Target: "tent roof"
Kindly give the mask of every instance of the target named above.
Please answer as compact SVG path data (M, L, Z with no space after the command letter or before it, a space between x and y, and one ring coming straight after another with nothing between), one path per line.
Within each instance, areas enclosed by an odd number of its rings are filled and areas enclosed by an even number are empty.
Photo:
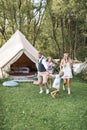
M27 54L28 58L29 57L35 64L37 60L37 55L38 51L32 46L22 33L18 30L11 36L11 37L0 49L0 68L2 68L6 65L16 56L21 52Z

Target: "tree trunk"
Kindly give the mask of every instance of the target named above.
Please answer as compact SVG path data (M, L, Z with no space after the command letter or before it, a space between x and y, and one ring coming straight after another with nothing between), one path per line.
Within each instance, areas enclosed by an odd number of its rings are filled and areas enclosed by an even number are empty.
M71 37L72 33L71 26L71 19L69 17L70 22L69 23L69 33L68 31L69 35L69 53L71 57L72 54L72 41Z
M73 54L73 58L76 58L76 53L77 41L77 20L76 20L75 33L75 38L74 49Z
M64 52L64 28L63 23L63 19L61 17L61 26L62 38L62 56Z

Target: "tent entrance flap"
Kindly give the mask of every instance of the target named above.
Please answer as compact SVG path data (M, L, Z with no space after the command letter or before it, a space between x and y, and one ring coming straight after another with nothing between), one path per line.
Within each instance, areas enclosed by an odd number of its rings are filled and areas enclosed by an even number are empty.
M11 63L10 69L11 67L11 74L14 73L18 73L29 74L31 72L36 72L37 71L36 64L35 63L30 60L32 59L30 59L23 53L17 61L12 64Z

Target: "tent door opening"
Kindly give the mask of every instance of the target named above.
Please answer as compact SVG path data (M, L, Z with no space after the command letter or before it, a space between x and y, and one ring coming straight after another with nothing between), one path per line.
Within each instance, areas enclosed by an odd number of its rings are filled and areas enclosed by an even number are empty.
M10 75L31 75L36 73L37 71L36 64L35 63L30 60L32 59L30 59L23 53L19 59L14 63L12 64L10 68L11 68Z

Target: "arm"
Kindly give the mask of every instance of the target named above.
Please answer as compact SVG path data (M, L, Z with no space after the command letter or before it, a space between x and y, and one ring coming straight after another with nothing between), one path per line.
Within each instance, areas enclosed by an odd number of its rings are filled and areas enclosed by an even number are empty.
M63 58L60 63L60 71L62 69L63 65Z
M70 65L71 63L71 68L73 68L73 64L75 63L75 60L71 59L69 59Z

